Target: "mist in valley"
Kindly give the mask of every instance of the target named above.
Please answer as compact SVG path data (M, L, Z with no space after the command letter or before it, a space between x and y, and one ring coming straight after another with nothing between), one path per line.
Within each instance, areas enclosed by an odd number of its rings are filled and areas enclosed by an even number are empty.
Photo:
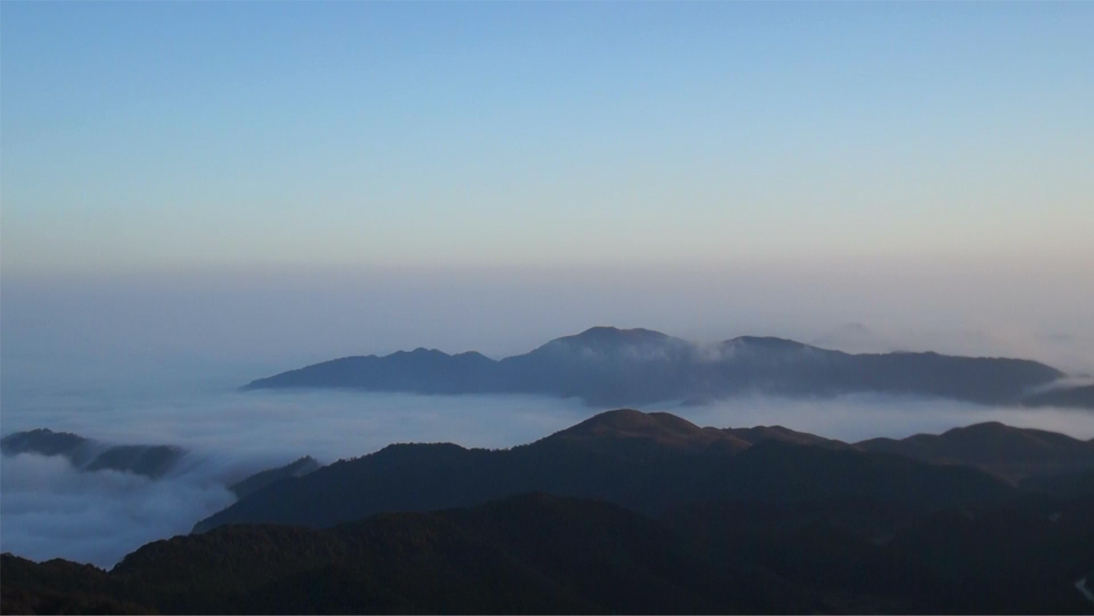
M535 396L431 396L325 391L251 392L222 391L185 396L165 393L161 399L117 394L90 401L78 394L31 398L4 406L4 432L47 426L113 444L173 444L189 451L167 476L154 480L128 473L112 471L80 472L63 458L21 454L0 459L0 539L3 549L38 561L56 557L108 567L147 542L189 532L193 524L235 501L226 486L252 473L310 455L323 463L369 454L389 444L404 442L453 442L466 447L504 448L531 442L601 412L578 401ZM1085 439L1094 438L1094 413L1073 410L996 408L945 401L860 395L821 399L739 397L702 406L660 405L642 410L671 412L702 426L727 427L778 425L851 442L877 436L900 437L986 421L1058 431Z
M1016 291L1008 278L985 275L977 269L819 269L762 263L755 267L425 271L335 270L270 273L135 275L90 280L3 279L0 319L0 430L4 434L41 427L115 444L172 444L189 450L171 474L157 480L111 471L79 472L63 459L24 454L1 458L0 549L38 560L59 557L108 567L141 544L180 533L235 500L225 486L251 473L309 455L323 463L368 454L396 442L453 442L466 447L502 448L532 442L602 411L576 400L531 396L428 396L331 391L240 392L237 388L253 379L339 356L386 353L423 346L452 353L475 349L496 358L527 351L551 339L601 324L655 329L702 344L745 334L780 336L847 351L934 350L946 353L1034 358L1056 366L1083 382L1094 370L1090 325L1084 318L1089 292L1071 284L1077 271L1047 270L1025 279L1028 288ZM900 437L987 421L1059 431L1083 439L1094 437L1093 413L1058 409L995 408L938 400L859 395L820 399L738 397L701 406L655 405L642 411L666 410L705 427L776 425L849 441L879 436ZM1051 304L1025 299L1032 290L1058 298Z

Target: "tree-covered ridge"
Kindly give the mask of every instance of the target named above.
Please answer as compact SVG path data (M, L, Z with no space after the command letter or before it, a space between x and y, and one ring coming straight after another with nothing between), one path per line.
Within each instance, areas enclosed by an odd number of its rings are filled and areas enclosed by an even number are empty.
M890 503L850 499L768 504L728 501L691 504L654 520L606 503L530 493L470 508L426 513L389 513L324 529L267 525L224 526L206 533L150 543L131 554L109 572L61 561L39 564L3 554L2 612L129 613L750 613L1089 613L1092 606L1074 585L1094 567L1094 502L1090 498L1068 501L1028 496L997 505L945 509L927 516L915 516Z
M302 477L285 479L245 498L194 526L198 532L233 523L278 523L323 527L388 511L421 511L470 506L520 493L533 492L602 500L654 516L685 503L724 499L776 502L851 497L897 502L917 511L929 511L959 504L1000 501L1018 492L1013 483L973 468L955 464L938 465L891 453L864 451L850 445L776 427L743 430L702 428L672 414L623 410L609 411L530 444L506 450L467 449L453 444L396 444L369 455L328 465Z

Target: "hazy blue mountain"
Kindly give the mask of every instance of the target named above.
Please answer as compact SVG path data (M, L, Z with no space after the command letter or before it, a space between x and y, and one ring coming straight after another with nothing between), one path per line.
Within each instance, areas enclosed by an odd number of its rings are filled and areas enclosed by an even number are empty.
M323 527L386 511L418 511L469 506L529 491L603 500L653 515L688 502L723 499L775 502L854 497L903 503L909 510L919 511L972 502L989 502L1015 494L1013 485L972 468L927 464L902 456L862 451L821 440L821 446L771 438L755 438L756 445L729 430L704 429L671 414L622 410L606 412L531 444L504 450L466 449L455 444L396 444L369 455L325 466L305 476L282 480L241 500L194 526L200 532L225 524L268 522Z
M33 453L46 456L63 456L78 469L86 471L109 470L128 472L152 478L159 478L171 470L188 451L180 447L168 445L109 445L66 432L56 432L42 428L29 431L13 433L0 440L0 448L6 456L22 453Z
M14 433L0 439L0 449L4 454L11 455L22 453L33 453L45 456L63 456L71 458L77 456L81 449L92 442L87 439L74 433L62 432L57 432L47 429L35 429L33 430Z
M744 393L765 393L806 396L867 392L932 396L990 404L1019 404L1031 389L1049 384L1064 376L1060 371L1032 360L958 357L927 353L848 354L772 337L739 337L713 345L697 345L650 330L596 327L576 335L556 339L525 354L496 361L474 352L450 355L437 350L420 349L383 356L348 357L320 363L250 382L243 389L294 388L350 388L371 391L399 391L436 394L488 393L529 393L580 398L594 406L640 405L657 402L711 400Z
M1090 385L1056 388L1027 396L1022 401L1023 406L1044 407L1048 406L1082 408L1094 409L1094 384Z

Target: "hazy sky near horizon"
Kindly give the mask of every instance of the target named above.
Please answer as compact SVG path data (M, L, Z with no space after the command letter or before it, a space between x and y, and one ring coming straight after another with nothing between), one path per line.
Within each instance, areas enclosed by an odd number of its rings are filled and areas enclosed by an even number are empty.
M868 326L865 350L905 349L1036 358L1076 373L1094 373L1094 115L1094 5L1087 3L5 3L0 24L0 315L4 388L40 381L53 387L66 365L74 382L199 370L235 383L329 357L423 347L507 356L594 325L647 327L700 342L746 334L775 335L862 351L831 332L850 322Z
M273 271L283 267L559 267L873 259L992 261L1004 269L1031 258L1094 275L1094 187L1094 125L1089 106L1094 97L1094 5L1087 3L815 3L5 3L0 24L2 255L4 277L26 279L188 271Z

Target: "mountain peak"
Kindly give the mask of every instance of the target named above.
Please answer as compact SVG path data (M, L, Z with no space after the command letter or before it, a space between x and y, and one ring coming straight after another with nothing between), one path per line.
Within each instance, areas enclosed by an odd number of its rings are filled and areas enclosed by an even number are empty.
M415 356L447 356L449 355L438 349L432 348L418 347L407 353L407 354Z
M576 335L561 338L560 340L575 340L590 343L641 343L667 340L669 336L660 332L641 328L623 329L610 326L594 326Z
M1034 429L1009 426L996 421L990 421L951 429L939 434L918 434L899 440L878 438L856 443L855 447L865 450L899 454L929 462L959 463L978 467L1013 481L1029 476L1085 468L1094 463L1094 449L1088 443L1063 434Z
M380 357L373 356L324 362L251 382L245 389L290 388L349 388L370 391L400 391L434 394L530 393L582 398L588 405L608 408L685 400L718 399L749 392L803 395L862 392L920 395L991 404L1019 404L1027 401L1029 391L1057 380L1064 375L1051 367L1031 361L954 357L929 354L899 354L856 355L825 349L778 337L741 336L713 345L699 345L649 329L597 326L573 335L557 338L523 354L493 360L478 354L449 355L438 350L420 348ZM1094 407L1094 398L1080 392L1060 405Z
M1016 430L998 421L987 421L960 427L956 427L946 431L942 435L949 434L988 433L997 433Z
M27 431L12 433L0 440L0 447L7 453L14 454L26 452L38 453L47 456L58 455L69 452L87 442L86 438L70 432L56 432L47 428L38 428Z
M770 336L739 336L726 341L726 343L735 346L745 346L753 348L759 348L771 350L795 350L809 347L807 345L793 340Z
M657 440L670 441L684 440L704 436L704 431L693 423L668 413L646 413L631 409L619 409L600 413L563 431L557 433L548 438L560 437L565 438L652 438Z
M996 444L1006 443L1011 444L1020 442L1037 447L1048 447L1071 446L1083 442L1066 435L1033 428L1024 428L1009 426L997 421L989 421L951 429L941 434L938 438L942 440L950 440L963 445L969 445L982 442Z

